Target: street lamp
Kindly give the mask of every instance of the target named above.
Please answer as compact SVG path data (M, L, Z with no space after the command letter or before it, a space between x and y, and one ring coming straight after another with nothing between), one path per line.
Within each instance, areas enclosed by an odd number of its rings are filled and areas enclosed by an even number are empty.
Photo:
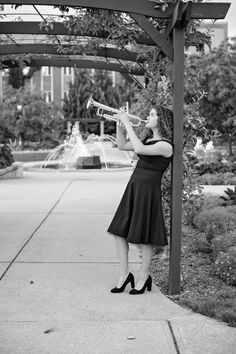
M24 146L24 129L22 125L22 106L23 105L19 104L17 106L17 117L16 124L19 137L19 145L23 150Z

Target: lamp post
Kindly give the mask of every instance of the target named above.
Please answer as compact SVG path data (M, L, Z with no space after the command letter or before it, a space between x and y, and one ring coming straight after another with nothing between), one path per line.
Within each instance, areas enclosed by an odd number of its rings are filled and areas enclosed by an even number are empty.
M19 104L17 106L17 120L16 118L17 131L19 138L19 145L22 149L23 151L24 147L24 128L22 124L22 106L23 105Z

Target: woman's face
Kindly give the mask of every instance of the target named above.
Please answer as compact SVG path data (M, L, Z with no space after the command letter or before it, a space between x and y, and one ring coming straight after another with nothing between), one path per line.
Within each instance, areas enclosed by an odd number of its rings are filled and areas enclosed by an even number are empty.
M147 120L146 127L152 129L152 128L156 128L157 126L158 116L155 108L153 108L150 110L149 117L148 115Z

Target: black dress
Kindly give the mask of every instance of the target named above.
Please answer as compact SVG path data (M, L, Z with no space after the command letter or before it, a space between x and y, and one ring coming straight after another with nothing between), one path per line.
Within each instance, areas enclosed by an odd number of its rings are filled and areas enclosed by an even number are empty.
M151 244L160 246L164 246L168 244L167 240L162 208L161 181L163 174L169 165L172 157L164 157L160 155L144 155L138 154L139 159L127 185L122 198L111 223L107 231L114 235L126 238L129 243L142 244ZM149 145L164 140L151 140L153 141L146 142L145 145Z

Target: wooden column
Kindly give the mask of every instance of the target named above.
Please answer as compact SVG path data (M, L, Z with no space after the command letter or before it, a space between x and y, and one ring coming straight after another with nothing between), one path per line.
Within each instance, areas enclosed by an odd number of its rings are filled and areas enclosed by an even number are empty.
M183 110L184 88L184 28L178 27L173 29L173 47L174 51L173 66L173 80L174 84L173 99L173 112L174 116L173 131L173 137L174 151L172 167L172 192L171 215L171 226L170 249L169 278L169 295L180 294L180 272L181 250L181 237L182 215L182 183L183 163L182 159L183 147Z

